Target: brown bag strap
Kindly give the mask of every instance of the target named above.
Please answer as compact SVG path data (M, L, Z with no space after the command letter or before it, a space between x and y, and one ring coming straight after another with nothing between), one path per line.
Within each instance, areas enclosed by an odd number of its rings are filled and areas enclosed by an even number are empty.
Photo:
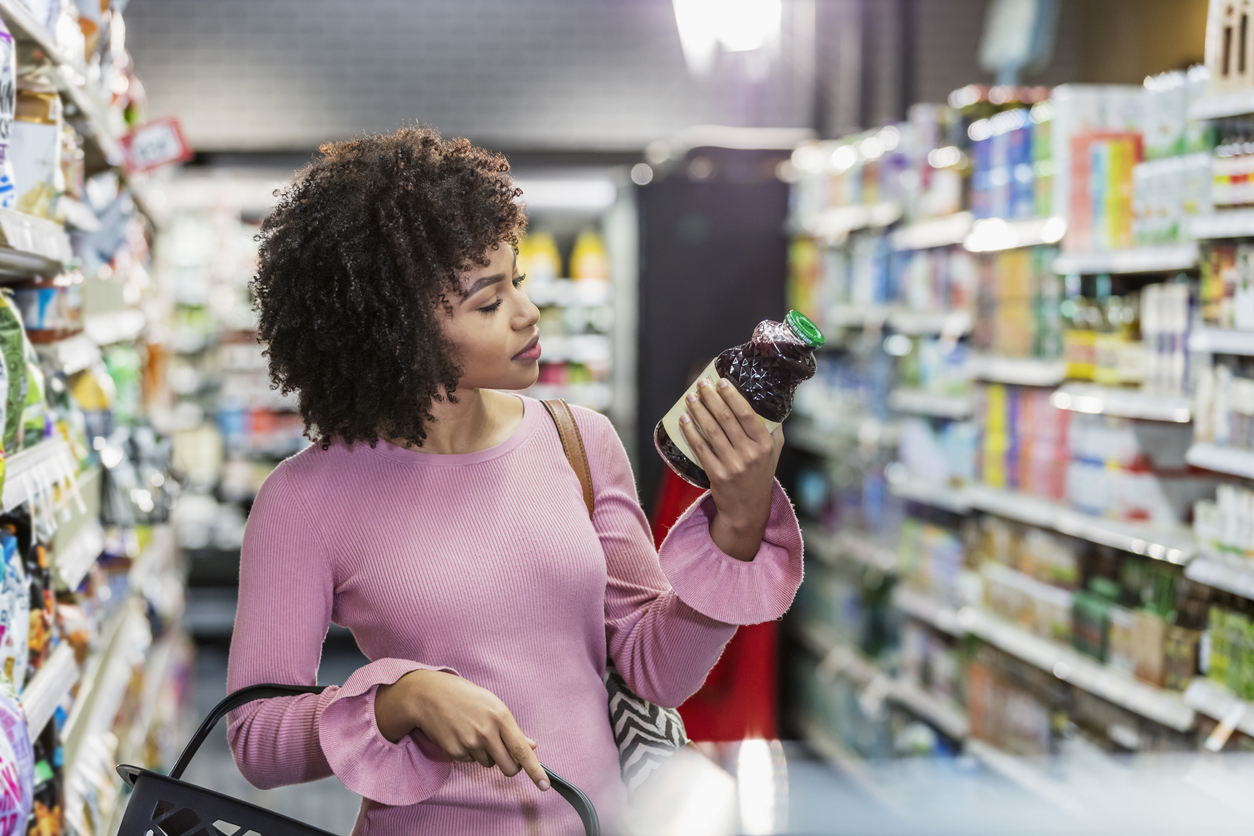
M594 511L595 502L589 464L582 437L569 405L562 399L542 400L542 402L555 423L564 452L582 487L584 501L591 519Z

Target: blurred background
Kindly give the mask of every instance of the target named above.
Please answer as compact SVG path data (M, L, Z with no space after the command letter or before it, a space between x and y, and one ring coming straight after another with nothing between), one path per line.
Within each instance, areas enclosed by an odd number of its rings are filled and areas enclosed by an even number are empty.
M608 414L627 448L657 540L699 493L668 470L654 448L654 428L693 376L723 349L746 342L758 322L801 310L825 332L815 377L798 389L779 473L804 523L807 580L784 621L740 630L703 689L682 710L691 735L722 768L642 833L1237 833L1254 762L1254 344L1254 3L1244 0L360 0L0 0L0 358L5 472L0 523L0 711L20 777L0 803L39 836L116 833L127 798L111 769L121 761L167 771L193 726L223 694L243 531L256 490L279 461L308 445L293 401L271 391L250 297L258 228L279 190L326 142L422 122L507 155L531 224L518 252L545 346L534 397L560 397ZM188 778L345 834L359 802L335 780L261 793L239 777L220 732L193 765ZM319 681L340 683L363 661L350 634L332 627Z

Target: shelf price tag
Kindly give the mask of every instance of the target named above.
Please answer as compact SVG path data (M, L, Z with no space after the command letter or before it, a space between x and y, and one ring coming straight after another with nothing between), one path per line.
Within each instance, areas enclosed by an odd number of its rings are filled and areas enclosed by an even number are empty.
M177 117L166 117L148 123L134 130L121 140L125 153L125 167L129 173L148 171L170 164L189 161L193 156L193 150L186 140Z

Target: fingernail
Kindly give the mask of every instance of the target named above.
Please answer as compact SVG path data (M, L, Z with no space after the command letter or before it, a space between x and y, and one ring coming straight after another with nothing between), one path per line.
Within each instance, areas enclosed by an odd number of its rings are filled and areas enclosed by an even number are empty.
M690 417L686 414L682 414L679 418L679 424L686 424L690 423Z
M546 791L550 788L550 784L548 780L541 780L538 786L542 791Z
M725 389L729 385L727 380L721 377L718 382L718 387L721 389Z
M694 393L688 393L685 400L689 403L694 403L697 399L697 395Z
M701 388L709 386L709 382L703 378L698 381L698 387Z

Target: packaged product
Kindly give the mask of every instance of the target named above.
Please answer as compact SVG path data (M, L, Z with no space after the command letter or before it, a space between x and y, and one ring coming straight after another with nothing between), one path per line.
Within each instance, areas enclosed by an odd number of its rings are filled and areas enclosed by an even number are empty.
M0 20L0 208L13 209L16 205L16 197L13 166L10 156L10 145L13 131L16 103L16 68L15 45L12 36Z
M34 754L25 715L15 691L4 687L0 692L0 729L4 730L0 737L0 770L6 777L0 784L0 836L25 836L32 808L33 792L35 784L34 771Z
M55 609L55 601L53 583L46 546L35 543L26 552L26 569L31 582L30 605L30 624L28 640L30 670L35 671L42 667L52 649Z
M559 277L562 271L562 260L555 240L550 233L540 230L529 234L520 240L517 259L517 267L520 273L526 274L534 285L546 284Z
M15 176L17 210L42 217L50 217L56 197L63 188L61 156L62 104L57 88L49 81L37 75L19 78L16 100L15 119L9 148Z
M82 274L75 271L54 277L34 277L13 285L14 296L31 342L44 343L60 340L79 332L82 327Z
M824 343L824 335L807 317L795 310L789 312L782 323L765 320L758 325L747 343L724 350L711 362L655 427L655 445L659 454L675 473L694 485L706 489L711 484L680 429L679 418L688 412L687 394L695 393L701 379L712 386L725 377L745 398L772 432L791 412L794 392L801 383L814 375L816 369L815 350Z
M25 335L22 321L11 291L0 292L0 352L7 374L7 393L5 399L5 417L2 442L6 455L12 455L19 450L21 422L29 384L25 348Z
M604 242L599 234L591 229L585 229L577 237L571 255L571 278L576 281L592 280L597 281L609 281L609 263Z
M29 653L28 643L30 603L30 584L23 565L16 535L11 531L7 530L0 534L0 547L3 551L4 577L0 584L0 631L0 671L13 688L20 691L25 682Z
M21 445L24 449L38 443L50 435L52 431L52 416L46 405L44 375L38 363L32 358L28 358L26 365L29 380L27 395L22 414L21 437Z

